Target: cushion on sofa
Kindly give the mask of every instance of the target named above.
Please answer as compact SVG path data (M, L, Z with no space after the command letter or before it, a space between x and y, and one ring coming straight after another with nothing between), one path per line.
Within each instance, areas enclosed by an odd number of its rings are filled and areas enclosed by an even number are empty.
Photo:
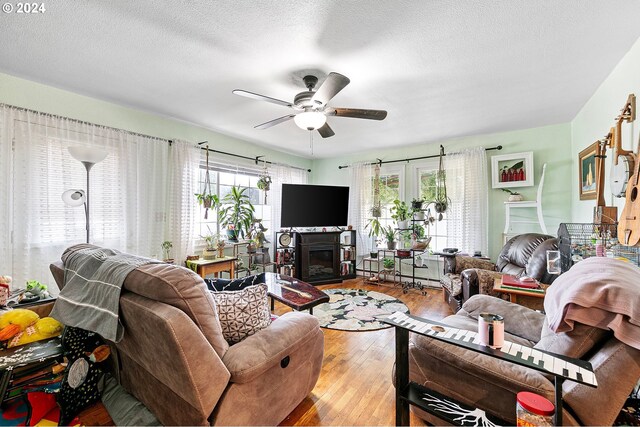
M252 275L242 278L230 280L231 279L219 279L217 278L204 280L209 290L214 292L219 291L239 291L249 286L256 285L256 284L265 283L265 273L261 273L256 275Z
M549 328L546 316L545 318L541 333L541 340L533 347L537 349L563 355L574 358L581 358L595 346L600 343L610 338L611 333L606 330L597 328L579 323L574 323L574 330L560 333L555 333Z
M270 325L271 321L270 311L268 299L268 288L265 283L250 286L238 291L209 291L215 301L219 320L223 335L229 344L234 344Z

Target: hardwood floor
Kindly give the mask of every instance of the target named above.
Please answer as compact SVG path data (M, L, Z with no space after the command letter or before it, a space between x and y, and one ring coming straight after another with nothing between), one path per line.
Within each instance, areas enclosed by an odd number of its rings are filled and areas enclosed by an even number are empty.
M325 336L325 350L323 366L319 380L311 394L283 421L280 425L306 425L310 426L329 425L395 425L395 391L391 376L395 355L394 330L390 328L377 331L353 332L323 329ZM412 314L438 320L450 314L448 306L442 301L442 290L428 290L426 296L415 290L403 295L401 288L384 284L379 286L366 284L360 279L354 279L335 285L329 285L318 287L322 289L341 288L354 288L378 291L398 298L408 306ZM412 415L411 425L425 425L422 421ZM276 306L276 314L288 311L284 305Z
M395 425L395 392L391 377L395 354L393 327L377 331L353 332L324 329L325 343L324 361L320 377L313 391L281 424L286 426L367 425ZM343 288L353 288L377 291L396 297L408 306L412 314L437 320L450 314L449 307L443 302L441 289L429 289L426 296L413 289L404 295L400 287L389 284L374 285L364 284L361 278L346 281L340 284L319 286L320 289ZM102 405L96 405L83 412L81 419L85 425L111 425L112 422ZM280 314L292 310L277 302L274 312ZM425 425L423 421L411 414L411 425Z

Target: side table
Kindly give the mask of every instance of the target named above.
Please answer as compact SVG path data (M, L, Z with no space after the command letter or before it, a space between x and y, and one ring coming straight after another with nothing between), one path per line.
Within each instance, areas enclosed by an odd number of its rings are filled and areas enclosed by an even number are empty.
M516 287L503 285L501 278L495 278L493 290L497 292L508 294L510 302L514 303L536 310L543 310L543 304L546 291L549 285L538 283L539 287L538 289Z
M186 266L194 271L204 279L209 274L214 274L217 279L219 272L228 271L232 279L234 278L235 268L235 262L239 258L235 257L230 257L226 257L209 260L202 260L204 259L186 261Z

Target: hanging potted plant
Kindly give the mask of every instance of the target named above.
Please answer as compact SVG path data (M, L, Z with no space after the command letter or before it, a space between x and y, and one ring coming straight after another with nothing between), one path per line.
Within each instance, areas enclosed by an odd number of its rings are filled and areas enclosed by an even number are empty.
M247 235L253 220L254 207L250 201L249 196L245 193L248 188L241 188L237 186L233 186L230 192L225 195L221 201L221 206L218 212L218 218L221 225L227 228L227 234L230 241L237 241L238 237L243 238Z
M451 202L447 195L446 184L446 175L443 164L444 147L440 145L440 151L439 168L436 174L436 194L434 200L428 203L433 206L435 211L438 215L437 219L440 221L443 219L443 214L447 211L448 207Z
M219 197L211 192L211 188L209 170L209 153L207 145L206 158L206 166L205 179L202 193L195 193L198 203L204 207L205 209L204 219L208 219L208 209L218 209L220 202Z
M270 185L272 182L272 178L267 174L265 169L265 172L260 176L258 181L257 184L257 188L263 191L264 191L264 204L267 204L267 194L270 189Z

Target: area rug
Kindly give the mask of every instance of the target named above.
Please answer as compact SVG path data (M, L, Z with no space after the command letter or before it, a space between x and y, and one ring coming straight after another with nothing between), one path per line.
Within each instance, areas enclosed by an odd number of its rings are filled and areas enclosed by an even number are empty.
M351 331L367 331L383 329L391 327L379 321L398 311L409 313L408 307L398 299L379 292L354 289L329 289L323 291L331 297L329 302L314 307L313 312L320 322L322 328Z

